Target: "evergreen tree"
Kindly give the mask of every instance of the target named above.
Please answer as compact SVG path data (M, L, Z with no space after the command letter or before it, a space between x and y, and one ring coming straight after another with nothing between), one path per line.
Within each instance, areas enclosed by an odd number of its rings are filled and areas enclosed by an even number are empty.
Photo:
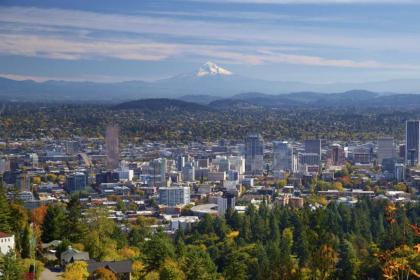
M187 278L187 279L202 280L212 280L218 279L218 275L216 269L216 267L212 261L208 253L203 249L196 246L187 246L187 251L183 259L183 270Z
M337 265L337 271L338 279L349 280L354 280L359 279L358 275L359 267L359 261L356 255L356 253L351 242L347 240L343 240L340 245L340 259Z
M67 205L67 223L68 227L72 229L71 231L66 231L66 238L73 242L80 242L84 237L87 233L88 229L85 223L83 222L82 209L79 198L79 195L73 195L70 199Z
M159 273L159 279L162 280L185 280L186 278L184 273L179 266L177 262L171 259L165 259L160 268Z
M158 270L166 259L175 259L175 249L171 242L167 237L163 236L163 234L157 233L148 241L144 244L143 249L144 255L143 259L145 266L146 271L151 272L149 271Z
M299 218L295 213L292 217L292 222L294 227L293 236L293 252L298 256L300 265L304 266L307 262L309 257L309 246L305 228Z
M4 189L2 184L0 182L0 232L12 233L11 221L10 206L7 199L5 190Z
M66 220L66 214L64 208L60 205L49 205L44 221L42 228L42 242L50 242L54 240L59 240L63 239L64 233L68 230L72 230L67 227Z
M27 225L24 230L22 235L21 246L21 257L24 258L31 258L33 257L32 250L32 232L29 225Z

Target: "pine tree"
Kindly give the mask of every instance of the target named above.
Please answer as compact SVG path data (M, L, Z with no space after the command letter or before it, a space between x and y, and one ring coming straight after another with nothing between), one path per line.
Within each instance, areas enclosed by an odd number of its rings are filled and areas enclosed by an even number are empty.
M216 267L212 261L208 253L202 248L195 246L188 246L187 251L183 260L183 270L188 279L207 280L218 279L218 275L216 271Z
M76 243L83 239L86 234L88 230L87 226L83 223L82 214L82 209L78 195L76 195L71 197L67 206L67 226L73 230L66 232L67 238L69 240Z
M356 253L351 242L347 240L343 240L340 245L340 259L337 265L338 271L337 270L338 279L349 280L354 280L358 279L359 264L359 260L357 258Z
M22 235L21 246L21 257L24 258L30 258L32 257L31 248L31 236L32 236L30 227L27 225L24 230Z
M11 233L12 229L11 225L11 221L10 206L7 199L5 191L1 183L0 184L0 232L2 232Z
M61 205L53 205L49 206L45 217L42 229L42 242L50 242L54 240L62 240L64 232L68 229L66 225L66 215L64 210Z

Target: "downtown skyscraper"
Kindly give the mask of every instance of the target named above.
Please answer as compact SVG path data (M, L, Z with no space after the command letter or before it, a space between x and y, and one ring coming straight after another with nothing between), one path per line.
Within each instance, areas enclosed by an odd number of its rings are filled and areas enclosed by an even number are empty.
M245 142L245 170L246 174L262 174L264 167L264 162L263 158L264 154L264 140L260 134L251 134L246 137Z
M107 165L108 169L114 169L118 167L119 163L120 152L119 149L119 130L118 126L114 125L111 125L107 127L106 132L105 141L107 157Z
M406 122L406 141L405 158L405 162L407 166L415 166L419 164L420 152L420 121L418 120L409 120L407 121Z

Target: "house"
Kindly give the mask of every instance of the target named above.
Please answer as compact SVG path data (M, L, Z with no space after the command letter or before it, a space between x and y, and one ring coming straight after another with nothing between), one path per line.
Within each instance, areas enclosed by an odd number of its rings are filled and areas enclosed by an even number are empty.
M64 267L68 264L77 261L89 261L89 253L87 252L82 252L72 248L70 245L67 250L61 253L60 258L60 262L63 267Z
M10 252L10 251L15 249L15 239L14 235L2 232L0 232L0 255L5 255Z
M124 260L122 261L102 261L104 262L89 261L87 262L88 266L87 269L90 275L96 271L98 269L103 268L107 269L111 271L116 275L119 280L131 280L132 266L132 261L130 260Z

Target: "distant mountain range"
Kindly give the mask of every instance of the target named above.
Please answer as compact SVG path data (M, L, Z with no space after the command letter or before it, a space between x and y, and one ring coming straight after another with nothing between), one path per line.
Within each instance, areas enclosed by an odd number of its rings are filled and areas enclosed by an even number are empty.
M359 89L376 92L385 95L395 93L420 93L420 80L400 80L354 84L339 83L331 84L311 84L296 82L279 82L248 78L238 75L211 62L207 62L196 71L153 82L137 81L132 81L112 83L80 82L58 81L35 82L31 80L19 81L4 78L0 78L0 99L7 101L82 101L111 102L116 103L131 100L150 98L180 98L187 101L202 103L209 103L221 98L234 97L231 99L237 99L236 95L250 92L254 94L260 92L277 97L264 96L263 100L273 98L277 100L281 99L278 95L289 95L294 92L295 97L287 97L287 100L293 99L297 102L308 102L309 94L304 94L304 100L299 100L299 96L302 96L302 92L308 92L333 93ZM319 94L313 93L310 98L317 99ZM354 98L364 98L362 95ZM252 98L262 97L256 95Z
M235 95L230 98L223 98L211 100L209 96L200 96L201 100L208 100L205 102L191 101L192 96L186 96L185 100L161 98L151 99L144 99L133 101L124 102L111 108L118 110L135 110L161 112L162 111L185 112L214 112L226 110L269 109L294 108L379 108L420 109L420 95L407 94L389 95L382 95L377 93L366 91L355 90L341 93L328 94L309 92L305 92L277 95L271 95L253 92Z

